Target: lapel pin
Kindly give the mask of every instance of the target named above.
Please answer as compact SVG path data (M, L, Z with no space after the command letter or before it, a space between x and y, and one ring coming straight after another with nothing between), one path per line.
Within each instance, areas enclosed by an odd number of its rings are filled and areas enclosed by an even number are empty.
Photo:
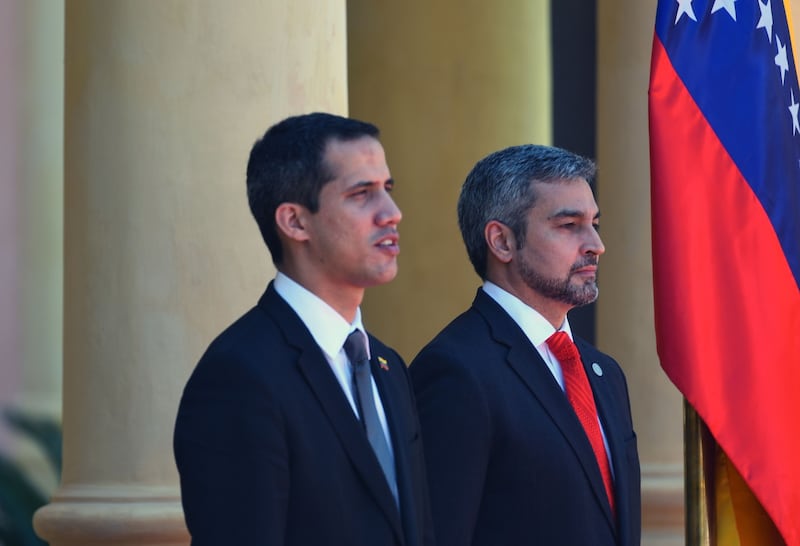
M379 355L377 359L381 369L387 372L389 368L387 360L383 357Z
M592 369L597 376L600 377L603 375L603 371L601 367L598 363L597 364L596 362L592 364Z

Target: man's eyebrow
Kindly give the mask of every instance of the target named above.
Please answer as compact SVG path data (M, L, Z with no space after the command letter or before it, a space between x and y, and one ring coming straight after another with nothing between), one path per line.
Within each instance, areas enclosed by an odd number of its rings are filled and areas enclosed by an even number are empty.
M547 219L554 220L569 218L583 218L588 216L585 212L577 209L562 209L557 211ZM598 220L601 214L599 209L596 214L591 218L594 220Z
M356 182L347 189L352 190L367 187L375 185L385 185L387 184L391 186L395 186L395 181L392 177L383 181L379 180L364 180Z
M553 219L568 218L583 217L587 215L583 211L576 209L559 209L548 218Z

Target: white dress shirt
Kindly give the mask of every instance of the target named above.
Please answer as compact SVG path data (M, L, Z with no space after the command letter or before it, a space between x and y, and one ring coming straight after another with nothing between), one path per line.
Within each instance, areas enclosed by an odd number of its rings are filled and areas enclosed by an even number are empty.
M360 329L365 338L368 356L370 356L369 344L362 321L360 308L358 308L353 323L349 324L342 316L323 300L283 273L277 272L273 285L276 291L298 315L322 351L353 410L356 416L360 418L357 405L354 399L353 389L352 366L343 348L347 336L355 329ZM379 419L393 459L394 457L392 443L382 402L374 378L371 378L372 390Z

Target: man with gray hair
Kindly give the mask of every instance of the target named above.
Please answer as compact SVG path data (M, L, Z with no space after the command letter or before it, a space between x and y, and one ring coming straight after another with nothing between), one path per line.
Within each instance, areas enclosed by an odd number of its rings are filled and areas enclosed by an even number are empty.
M552 146L524 145L497 151L478 162L465 180L458 203L459 224L471 263L483 282L470 308L454 320L421 351L410 366L421 420L436 537L439 546L490 545L638 546L641 532L640 469L625 377L618 363L578 337L573 338L567 315L570 309L593 302L599 293L596 281L599 256L606 250L598 234L599 211L590 186L596 170L592 161Z

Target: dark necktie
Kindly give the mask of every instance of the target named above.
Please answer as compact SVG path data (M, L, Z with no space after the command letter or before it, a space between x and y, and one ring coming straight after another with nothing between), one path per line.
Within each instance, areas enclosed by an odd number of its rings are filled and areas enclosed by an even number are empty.
M594 397L577 348L567 334L559 330L547 339L548 346L560 363L564 377L566 394L588 437L599 467L612 512L615 513L615 507L612 477L608 458L606 453L598 418Z
M398 499L397 487L391 453L381 424L378 415L373 394L369 360L368 359L364 334L359 330L354 330L347 338L344 344L344 349L351 363L353 371L353 378L354 396L368 440L379 462L396 503Z

